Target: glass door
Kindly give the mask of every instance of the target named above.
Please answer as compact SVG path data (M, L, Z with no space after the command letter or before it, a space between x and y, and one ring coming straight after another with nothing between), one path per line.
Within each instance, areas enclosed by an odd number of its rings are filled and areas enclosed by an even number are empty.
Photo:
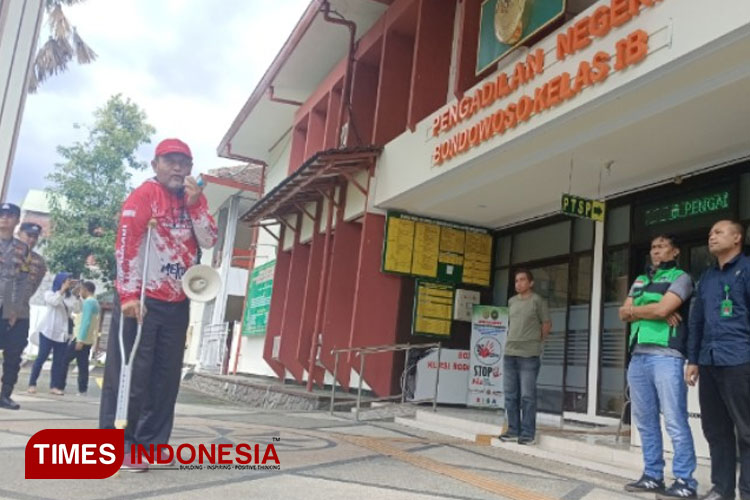
M534 291L547 301L549 309L552 328L550 335L544 346L541 358L541 367L537 385L537 403L539 411L560 414L562 409L566 332L568 297L568 284L569 266L567 262L550 264L529 268L534 277Z

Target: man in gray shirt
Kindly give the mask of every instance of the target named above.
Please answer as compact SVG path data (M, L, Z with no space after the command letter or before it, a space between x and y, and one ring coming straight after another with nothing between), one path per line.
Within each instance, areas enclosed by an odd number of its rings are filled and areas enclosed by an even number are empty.
M518 294L509 299L509 329L505 347L503 363L503 378L507 431L499 437L503 441L517 440L518 444L532 444L535 438L536 422L536 383L540 368L540 359L543 342L550 333L551 325L547 303L540 296L533 292L533 275L529 270L520 269L515 272L515 289Z

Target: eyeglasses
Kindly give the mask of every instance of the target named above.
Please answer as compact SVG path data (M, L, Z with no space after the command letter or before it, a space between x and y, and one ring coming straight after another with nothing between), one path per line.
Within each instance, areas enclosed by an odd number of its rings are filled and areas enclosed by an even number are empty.
M180 154L169 154L160 156L161 160L166 164L172 167L177 166L185 170L187 170L191 168L193 164L192 160L188 157Z

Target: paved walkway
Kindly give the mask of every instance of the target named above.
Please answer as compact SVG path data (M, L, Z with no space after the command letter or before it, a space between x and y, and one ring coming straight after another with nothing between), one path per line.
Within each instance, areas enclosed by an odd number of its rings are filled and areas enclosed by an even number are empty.
M24 447L29 437L42 428L94 428L97 424L99 390L93 383L89 395L54 397L43 391L33 396L18 392L16 398L23 408L18 412L0 410L0 498L25 499L127 499L150 498L181 499L233 498L284 499L444 499L585 500L639 498L622 492L620 479L593 473L574 467L515 454L499 449L412 430L387 422L354 422L349 419L320 412L271 411L233 406L189 390L181 391L172 443L274 443L281 462L281 471L199 470L161 470L140 474L121 473L109 479L94 481L24 480ZM22 373L22 381L26 380L29 373ZM43 379L38 387L47 387Z

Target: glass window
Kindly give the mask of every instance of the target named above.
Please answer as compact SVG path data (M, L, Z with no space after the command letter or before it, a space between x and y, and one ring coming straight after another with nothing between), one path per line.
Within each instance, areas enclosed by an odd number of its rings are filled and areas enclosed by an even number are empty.
M750 174L744 174L740 176L740 188L739 211L739 216L741 220L745 220L750 219Z
M698 282L705 271L715 263L715 258L709 253L708 245L704 244L698 244L700 245L693 246L688 249L689 257L689 271L694 282Z
M573 231L574 232L573 239L573 251L576 252L591 250L593 248L594 236L594 222L589 220L581 219L575 219Z
M509 277L509 268L499 270L495 271L495 278L493 295L494 299L493 304L500 306L507 306L508 299Z
M560 255L568 254L570 247L570 221L565 221L558 223L549 225L520 233L514 236L512 248L512 260L514 264L532 261Z
M508 266L510 263L510 257L512 236L508 235L497 239L495 247L496 254L495 255L495 266Z
M608 210L608 214L606 220L606 245L611 246L629 242L630 228L630 206L626 205Z
M628 262L629 252L626 248L607 252L605 258L602 323L599 363L600 377L598 404L598 414L620 416L624 399L627 334L626 326L619 318L618 309L627 297L628 289Z
M570 278L570 307L568 313L567 337L565 347L565 384L564 411L586 412L588 403L587 393L588 387L588 371L590 324L590 308L592 277L592 257L589 253L572 259Z

